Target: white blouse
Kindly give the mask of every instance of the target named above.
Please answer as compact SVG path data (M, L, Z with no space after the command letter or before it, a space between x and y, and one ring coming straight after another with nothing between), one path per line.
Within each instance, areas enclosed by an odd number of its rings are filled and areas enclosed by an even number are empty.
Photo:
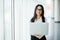
M41 18L37 20L35 18L35 23L41 23L42 22L42 18Z

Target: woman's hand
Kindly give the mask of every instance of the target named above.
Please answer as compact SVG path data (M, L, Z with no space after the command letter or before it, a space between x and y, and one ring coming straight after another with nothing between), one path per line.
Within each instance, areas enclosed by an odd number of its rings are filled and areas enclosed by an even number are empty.
M40 39L43 35L37 34L32 35Z

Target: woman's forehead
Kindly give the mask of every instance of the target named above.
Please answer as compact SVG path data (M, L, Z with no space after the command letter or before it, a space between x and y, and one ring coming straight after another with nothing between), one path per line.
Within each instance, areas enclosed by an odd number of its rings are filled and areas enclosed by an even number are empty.
M39 6L36 8L41 9L41 7Z

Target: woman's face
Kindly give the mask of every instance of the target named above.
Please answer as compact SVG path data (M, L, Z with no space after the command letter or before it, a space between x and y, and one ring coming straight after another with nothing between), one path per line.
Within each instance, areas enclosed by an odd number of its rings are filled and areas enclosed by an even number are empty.
M39 5L36 10L37 17L38 15L39 17L42 13L42 9Z

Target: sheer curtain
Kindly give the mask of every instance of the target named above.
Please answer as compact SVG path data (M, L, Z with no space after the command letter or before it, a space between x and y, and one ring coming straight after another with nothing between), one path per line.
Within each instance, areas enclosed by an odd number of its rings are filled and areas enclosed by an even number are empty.
M14 40L14 22L13 19L14 21L14 16L13 13L14 15L13 8L13 0L0 0L0 40Z
M4 20L3 16L4 18L3 12L4 14L3 9L3 0L1 0L0 3L0 40L4 40L4 21L3 18Z
M22 0L0 0L0 40L22 40L23 39L22 35L23 37L23 32L22 25L23 27L22 22L23 24L22 20L23 22L22 17L22 12L21 7L23 10L22 5Z

